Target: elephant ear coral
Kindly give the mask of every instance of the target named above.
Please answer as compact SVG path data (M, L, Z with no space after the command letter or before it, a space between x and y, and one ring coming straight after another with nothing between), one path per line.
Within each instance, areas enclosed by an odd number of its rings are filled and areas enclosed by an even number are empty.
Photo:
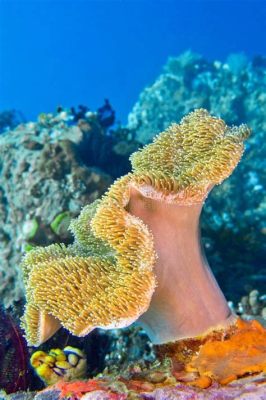
M67 247L56 245L43 249L33 249L25 258L23 263L26 291L26 305L23 324L28 342L35 346L46 340L62 325L75 335L84 336L97 327L108 329L127 326L137 320L143 325L153 342L158 344L198 335L217 327L223 328L232 323L234 319L202 253L199 243L198 222L202 204L212 186L219 183L229 175L237 164L243 152L243 140L249 135L249 130L245 125L229 128L221 119L210 116L207 111L200 109L186 116L179 125L175 124L155 138L154 142L131 156L133 172L116 181L103 198L83 209L79 217L70 224L75 238L73 245Z

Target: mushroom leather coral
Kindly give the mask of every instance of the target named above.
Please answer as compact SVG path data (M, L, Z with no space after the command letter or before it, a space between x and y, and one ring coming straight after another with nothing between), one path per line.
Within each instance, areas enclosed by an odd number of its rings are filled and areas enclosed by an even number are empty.
M108 329L127 326L139 319L156 344L205 332L215 326L223 325L230 315L230 311L220 290L201 254L198 239L198 219L203 202L211 188L228 177L237 164L243 152L243 140L249 135L249 130L245 125L229 128L221 119L210 116L206 110L198 109L182 119L181 124L174 124L154 139L153 143L132 155L133 172L116 181L103 198L84 208L78 218L70 225L76 241L70 246L56 245L34 249L25 256L22 266L25 275L26 305L23 323L28 343L36 346L47 339L62 325L75 335L84 336L96 327ZM190 300L189 283L194 281L195 288L191 303L187 300L187 308L183 314L178 294L188 290L186 299ZM190 245L190 236L196 239L191 242L191 247L184 250L182 240L186 239L185 248ZM177 242L177 252L173 247ZM190 235L190 226L194 230ZM192 270L194 263L196 272Z

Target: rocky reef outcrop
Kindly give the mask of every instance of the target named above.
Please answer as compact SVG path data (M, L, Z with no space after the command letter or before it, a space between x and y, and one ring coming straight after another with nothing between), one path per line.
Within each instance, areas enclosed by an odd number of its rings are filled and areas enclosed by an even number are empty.
M90 203L103 194L115 177L127 170L128 156L132 149L123 145L126 141L127 130L118 130L117 136L107 133L107 128L100 119L98 114L88 112L87 116L61 110L54 114L41 114L38 121L20 124L15 129L6 131L0 135L0 218L1 222L0 233L0 297L3 304L6 308L14 304L23 298L24 292L19 265L24 252L36 245L42 245L60 241L69 242L71 237L67 230L70 219L78 214L81 208L86 204ZM114 166L107 171L106 166L109 158L114 161ZM122 154L118 152L119 148L123 148Z

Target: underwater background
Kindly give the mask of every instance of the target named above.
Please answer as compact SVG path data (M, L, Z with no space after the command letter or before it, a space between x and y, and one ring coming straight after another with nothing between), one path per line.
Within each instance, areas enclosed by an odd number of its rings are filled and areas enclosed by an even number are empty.
M64 107L81 104L85 104L95 110L100 105L105 97L109 97L117 113L117 119L126 124L127 117L143 88L155 80L169 56L176 56L189 49L200 54L209 61L225 61L229 54L243 52L250 58L257 55L265 55L266 49L265 36L265 1L251 0L234 1L228 0L149 1L143 0L135 1L119 0L115 1L61 0L1 0L0 19L1 28L0 33L1 50L0 55L0 86L1 90L0 109L18 109L29 119L35 119L40 112L52 112L61 102Z
M0 399L9 398L4 394L29 389L33 391L43 388L44 384L29 365L29 358L35 349L27 347L19 324L25 301L25 294L20 265L23 254L36 246L72 242L72 235L68 229L71 219L76 217L84 206L102 196L113 181L131 170L129 158L134 151L151 142L154 136L196 108L206 108L211 114L223 118L228 125L247 124L253 131L246 143L243 159L231 177L213 190L205 203L201 220L202 242L206 255L219 284L234 311L246 319L255 318L265 325L266 317L266 92L266 1L252 0L235 1L225 0L156 1L22 0L0 0L0 280L0 391ZM107 368L126 369L130 363L142 360L148 363L156 362L154 347L142 329L132 327L120 330L95 330L86 338L75 338L63 329L40 348L44 351L69 345L82 350L87 358L87 376L91 377ZM29 394L21 399L33 399L36 394Z

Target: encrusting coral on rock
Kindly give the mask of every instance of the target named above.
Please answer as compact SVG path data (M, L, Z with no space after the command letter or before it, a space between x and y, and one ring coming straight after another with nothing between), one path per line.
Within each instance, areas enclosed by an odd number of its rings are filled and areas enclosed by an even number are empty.
M202 252L199 239L199 218L203 203L213 186L220 183L229 176L239 161L243 152L243 142L250 133L246 125L229 128L221 119L213 117L205 110L199 109L184 117L178 125L174 124L154 139L153 143L131 156L133 171L115 182L103 198L84 208L78 218L70 224L75 238L74 243L68 247L58 244L32 250L25 256L22 267L24 271L27 301L23 320L23 324L29 344L37 346L53 335L62 325L75 335L84 336L97 327L108 329L127 326L137 320L145 329L153 343L164 346L169 343L179 344L188 339L197 339L204 350L207 342L212 349L218 334L220 342L226 338L231 354L237 351L243 330L237 328L237 318L230 309L214 277ZM241 363L233 365L229 375L237 377L247 373L265 371L266 347L263 343L256 351L252 340L249 362L244 369ZM266 344L266 331L259 325L245 327L247 338L257 329ZM201 363L194 362L191 368L196 368L198 377L193 379L201 388L204 375ZM222 351L221 357L217 361L217 365L226 365L228 354ZM209 386L212 380L220 380L215 375L207 375ZM188 349L189 357L184 362L186 367L191 360L192 348Z

